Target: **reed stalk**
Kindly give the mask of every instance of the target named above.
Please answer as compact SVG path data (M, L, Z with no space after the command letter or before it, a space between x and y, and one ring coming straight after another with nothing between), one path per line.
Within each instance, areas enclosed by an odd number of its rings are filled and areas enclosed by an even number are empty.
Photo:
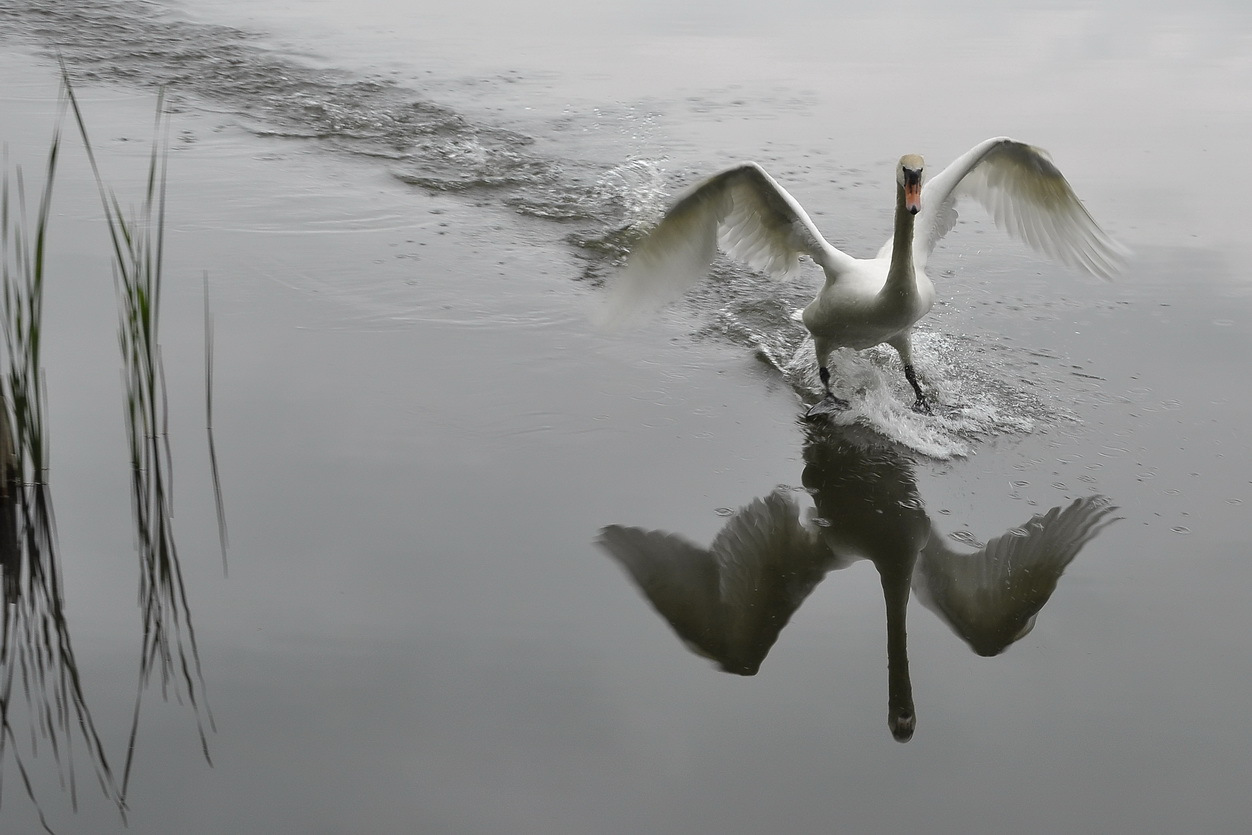
M25 754L37 756L42 739L53 754L62 785L68 785L73 807L77 809L77 781L74 765L75 744L83 744L102 790L124 812L124 804L84 695L66 616L52 499L48 481L49 447L45 421L45 388L41 354L43 293L54 181L61 144L60 130L66 102L65 97L50 146L41 195L33 222L28 212L24 179L20 166L11 174L6 148L0 199L0 253L2 257L0 324L4 339L0 393L0 570L3 601L0 616L0 765L11 753L25 792L34 804L44 829L50 832L28 771ZM17 727L23 721L29 724L29 745L19 745Z
M168 429L168 399L159 338L160 307L164 245L169 124L162 91L158 97L143 200L138 208L128 213L103 179L79 104L63 66L64 88L98 188L114 256L113 273L119 312L118 340L122 358L127 434L131 460L132 499L140 561L139 601L143 636L137 693L127 756L122 772L121 795L125 798L131 772L143 695L156 675L164 698L185 699L193 707L204 756L209 759L206 730L214 724L204 699L204 680L172 523L172 460Z

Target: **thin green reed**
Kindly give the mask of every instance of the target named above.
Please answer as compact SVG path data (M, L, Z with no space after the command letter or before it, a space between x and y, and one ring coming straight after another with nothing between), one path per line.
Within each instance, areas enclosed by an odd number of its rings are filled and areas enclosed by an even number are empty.
M72 803L77 807L77 783L74 768L75 729L84 744L103 792L125 809L83 693L66 619L51 497L47 477L49 460L44 418L44 384L40 350L43 293L51 204L65 103L64 99L49 151L44 184L31 235L24 179L20 166L11 178L6 148L0 202L0 248L2 265L0 307L5 372L0 383L0 572L3 576L3 612L0 616L0 764L10 751L27 794L34 803L44 827L48 831L17 737L15 725L24 717L30 724L30 755L37 756L41 739L48 743L63 781L68 781Z
M204 718L212 728L212 717L203 700L203 677L172 525L172 460L169 443L166 389L158 337L164 244L168 131L163 92L158 96L152 150L149 158L144 199L138 210L128 215L101 175L79 105L63 67L64 86L96 181L115 258L112 269L119 302L119 345L123 359L128 437L132 468L132 494L141 564L139 598L143 624L140 679L121 791L125 797L133 758L142 696L154 672L159 672L163 695L168 698L171 686L177 696L185 697L194 709L204 754L208 757Z

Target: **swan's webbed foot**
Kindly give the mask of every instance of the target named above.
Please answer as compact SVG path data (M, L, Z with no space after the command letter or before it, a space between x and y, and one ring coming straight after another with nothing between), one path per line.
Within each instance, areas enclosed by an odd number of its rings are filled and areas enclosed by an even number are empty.
M813 420L823 415L838 411L846 410L851 407L849 402L832 394L827 393L825 397L820 401L814 404L806 411L805 416L806 420Z
M917 396L916 400L912 407L913 411L920 414L932 415L933 412L929 402L922 390L917 379L915 371L911 364L904 364L904 370L906 378L914 390Z
M805 418L811 420L823 414L828 414L835 411L843 411L850 407L849 402L833 395L830 389L830 374L828 368L824 366L819 366L819 377L825 391L824 399L813 405L806 411Z

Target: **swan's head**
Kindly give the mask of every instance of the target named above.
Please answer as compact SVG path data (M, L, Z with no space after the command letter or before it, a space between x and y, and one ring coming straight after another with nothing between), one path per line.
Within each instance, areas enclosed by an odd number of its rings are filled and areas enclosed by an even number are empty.
M911 704L905 706L893 707L889 715L889 726L894 739L900 742L908 742L913 736L916 725L916 717Z
M917 214L921 207L921 185L924 162L920 155L912 154L901 157L897 169L897 181L899 186L903 191L905 207L911 214Z

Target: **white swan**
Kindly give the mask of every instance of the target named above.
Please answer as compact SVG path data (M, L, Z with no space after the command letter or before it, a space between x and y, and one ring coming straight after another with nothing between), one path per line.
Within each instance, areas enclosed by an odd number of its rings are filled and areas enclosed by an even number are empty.
M984 206L997 224L1048 255L1102 278L1116 273L1124 250L1102 231L1043 150L1005 137L983 140L929 181L922 201L923 158L909 154L899 160L894 234L872 259L852 258L826 241L799 203L756 163L744 162L714 175L682 193L658 225L635 248L609 295L611 315L619 315L675 297L706 273L719 244L730 256L779 277L794 271L800 255L807 255L825 271L826 283L803 312L802 321L812 335L827 404L842 409L848 405L830 391L829 356L838 348L862 349L886 342L898 351L906 377L916 393L915 411L931 412L912 365L910 330L932 307L935 291L924 269L935 244L956 225L956 200L968 195Z

